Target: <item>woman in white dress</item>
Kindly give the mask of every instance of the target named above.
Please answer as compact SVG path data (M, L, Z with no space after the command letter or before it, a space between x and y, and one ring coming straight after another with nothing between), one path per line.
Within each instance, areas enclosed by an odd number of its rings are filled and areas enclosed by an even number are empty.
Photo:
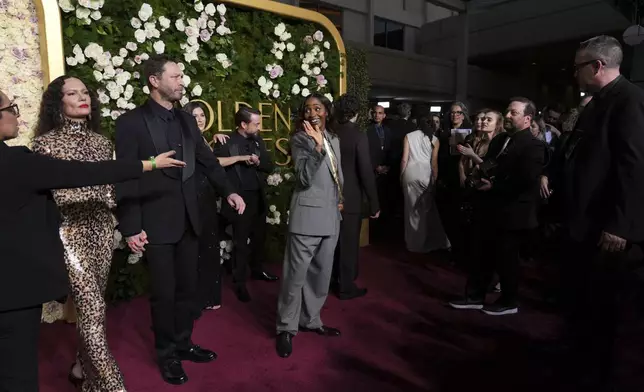
M423 118L418 121L419 130L410 133L405 137L403 155L401 163L401 177L402 185L405 196L405 240L407 248L410 252L424 253L444 249L449 249L451 245L446 235L434 200L435 192L435 184L438 173L438 153L440 145L438 138L434 134L429 119Z

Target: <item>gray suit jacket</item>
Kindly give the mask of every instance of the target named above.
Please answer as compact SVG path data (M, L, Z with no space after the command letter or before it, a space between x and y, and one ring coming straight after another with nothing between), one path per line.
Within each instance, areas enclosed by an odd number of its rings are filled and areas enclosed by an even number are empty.
M324 148L320 154L315 148L315 141L303 131L299 131L292 136L290 142L292 158L294 162L296 186L291 200L289 218L289 233L313 236L328 236L337 235L339 231L341 216L338 206L340 196L332 175L330 158ZM338 172L340 184L343 184L339 139L325 131L337 161Z

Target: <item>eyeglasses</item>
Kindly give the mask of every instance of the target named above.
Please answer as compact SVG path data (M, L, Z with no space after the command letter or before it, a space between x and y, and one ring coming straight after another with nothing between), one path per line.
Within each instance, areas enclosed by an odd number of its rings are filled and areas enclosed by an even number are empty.
M588 65L598 61L603 65L605 65L605 64L602 60L596 59L592 59L594 60L590 60L576 64L573 65L574 71L577 72L582 68Z
M19 116L20 114L19 108L17 104L12 104L9 106L4 108L0 108L0 112L5 111L7 111L11 113L16 116Z
M451 114L456 115L462 115L463 113L463 111L452 111Z

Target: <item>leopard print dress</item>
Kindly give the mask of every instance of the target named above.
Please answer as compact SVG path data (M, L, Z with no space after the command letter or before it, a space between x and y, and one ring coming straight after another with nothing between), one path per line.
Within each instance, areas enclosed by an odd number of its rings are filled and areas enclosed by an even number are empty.
M72 189L53 190L53 196L62 214L62 223L60 229L60 236L64 246L64 253L71 289L71 293L78 315L79 346L77 356L83 370L85 380L82 386L82 391L91 392L108 392L125 391L122 374L108 348L106 336L106 307L104 296L113 253L115 219L111 210L116 207L114 185L103 185ZM111 160L113 156L113 147L109 140L89 129L87 122L77 122L66 120L62 127L34 139L32 148L35 152L60 159L86 161L100 161Z

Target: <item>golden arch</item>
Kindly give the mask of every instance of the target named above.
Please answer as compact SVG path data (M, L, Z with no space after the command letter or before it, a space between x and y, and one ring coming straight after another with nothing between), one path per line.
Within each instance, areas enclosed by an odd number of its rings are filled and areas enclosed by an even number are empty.
M62 31L62 25L59 7L57 0L35 0L36 8L41 39L40 44L41 57L43 66L44 85L46 86L54 79L65 74L65 64ZM345 59L346 51L341 35L333 23L326 17L320 13L269 0L220 0L220 2L229 3L242 7L258 9L288 17L314 22L324 27L332 35L340 54L340 80L339 91L340 95L346 93L346 63Z

